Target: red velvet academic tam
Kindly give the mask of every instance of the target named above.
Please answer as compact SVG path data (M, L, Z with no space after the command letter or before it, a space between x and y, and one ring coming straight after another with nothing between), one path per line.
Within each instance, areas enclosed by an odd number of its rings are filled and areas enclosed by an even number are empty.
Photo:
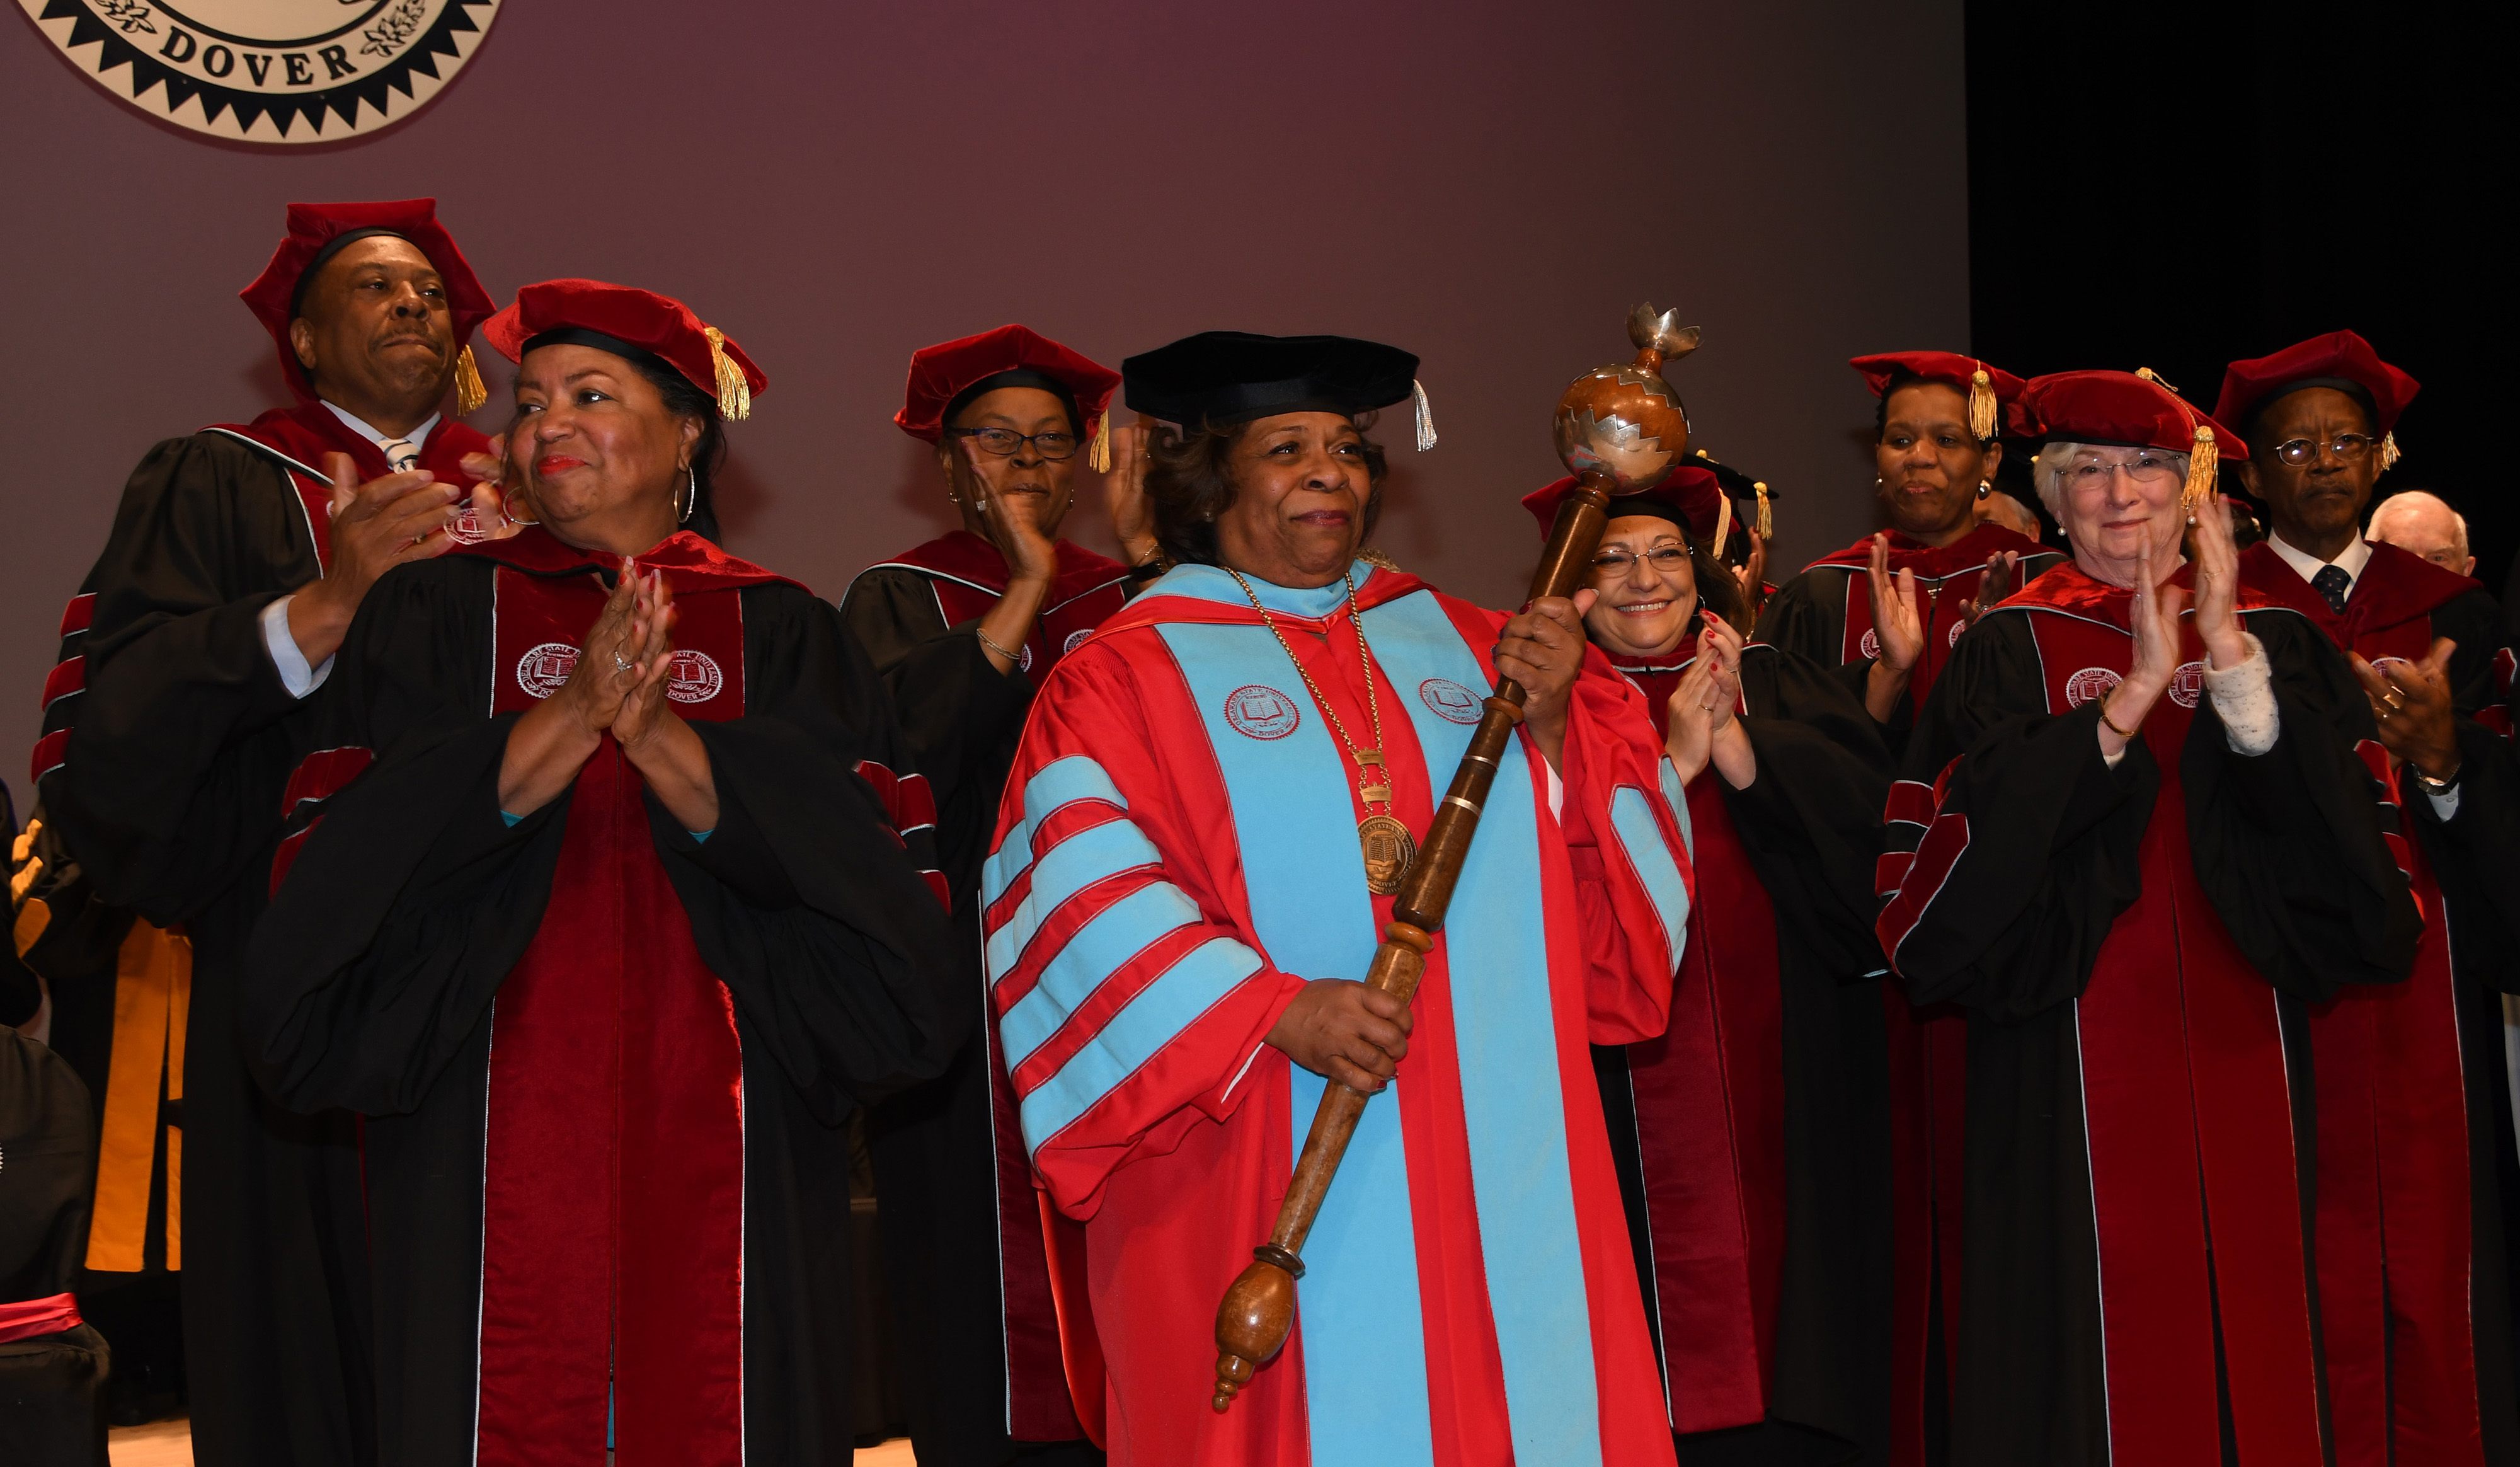
M644 290L584 279L560 279L527 286L484 326L485 340L511 361L519 361L527 349L546 344L584 344L634 359L644 356L660 362L714 397L724 418L740 420L749 416L751 397L766 391L767 377L733 339L703 321L680 300Z
M1982 440L1997 436L2002 408L2014 404L2026 387L2024 380L1973 357L1948 352L1927 350L1869 354L1849 359L1849 365L1863 375L1870 391L1877 397L1885 395L1894 381L1904 375L1952 387L1964 394L1969 402L1972 433Z
M2030 380L2021 398L2026 436L2090 443L2149 447L2168 452L2192 453L2200 440L2197 429L2208 430L2220 455L2246 457L2247 449L2237 435L2186 402L2154 378L2117 371L2088 370L2047 375Z
M1727 492L1715 472L1692 463L1676 467L1662 481L1642 491L1611 497L1606 511L1610 520L1631 516L1657 516L1686 526L1694 542L1710 543L1715 533ZM1527 495L1521 501L1538 522L1545 536L1553 525L1559 505L1576 486L1577 480L1568 476ZM1743 500L1752 497L1746 488L1732 496Z
M287 233L266 268L240 296L276 341L283 375L299 398L312 402L316 396L290 340L290 327L300 303L299 287L312 268L354 240L380 234L401 238L416 247L437 270L446 289L455 346L464 350L473 330L491 315L495 306L450 235L435 218L433 198L390 202L292 203L287 207ZM479 399L469 386L463 390L476 407Z
M2244 421L2263 404L2289 391L2312 387L2330 387L2367 397L2375 433L2388 435L2420 388L2414 378L2382 360L2364 339L2353 331L2339 331L2311 339L2263 357L2228 363L2214 416L2226 422Z
M1121 380L1117 373L1021 324L1012 324L983 333L921 348L911 358L903 407L895 414L895 424L912 436L933 443L940 438L948 407L968 390L1006 373L1034 374L1062 386L1073 397L1083 419L1075 426L1080 436L1095 437ZM1004 386L1033 386L1038 384L1012 380Z

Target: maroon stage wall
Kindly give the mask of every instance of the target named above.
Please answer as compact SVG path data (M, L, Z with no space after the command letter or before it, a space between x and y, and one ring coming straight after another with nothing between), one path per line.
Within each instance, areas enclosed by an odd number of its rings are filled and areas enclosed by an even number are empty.
M734 441L725 512L730 546L837 597L853 571L948 527L933 462L890 424L911 350L1017 319L1108 362L1198 329L1365 335L1419 352L1443 444L1411 454L1403 410L1382 426L1396 465L1379 541L1412 571L1490 605L1517 601L1537 544L1516 497L1556 475L1547 416L1568 379L1626 350L1625 309L1648 297L1705 327L1702 350L1672 370L1704 446L1781 488L1780 559L1799 564L1869 529L1869 400L1847 355L1968 342L1961 4L594 4L509 0L472 64L419 117L366 140L290 150L218 144L150 119L74 72L21 13L0 19L0 248L9 557L0 584L0 773L20 787L59 612L104 539L123 478L152 441L286 401L269 344L235 298L276 243L286 200L432 196L494 296L553 275L601 277L682 296L763 363L773 388ZM1083 485L1070 528L1082 543L1110 548L1097 484ZM492 403L472 421L494 430L505 378L491 358Z

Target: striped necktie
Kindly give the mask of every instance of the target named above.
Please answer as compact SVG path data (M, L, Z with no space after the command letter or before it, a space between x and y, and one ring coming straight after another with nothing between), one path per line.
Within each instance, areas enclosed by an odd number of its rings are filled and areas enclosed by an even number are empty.
M406 438L394 437L383 441L380 446L390 471L398 473L409 471L415 467L420 451Z

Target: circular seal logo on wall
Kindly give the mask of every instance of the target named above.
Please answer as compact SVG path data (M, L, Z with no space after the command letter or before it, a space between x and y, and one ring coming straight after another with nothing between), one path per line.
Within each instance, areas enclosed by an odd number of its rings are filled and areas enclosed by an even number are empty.
M2194 709L2204 693L2204 664L2199 661L2185 663L2176 669L2167 690L2172 700L2182 708Z
M1863 634L1859 643L1859 651L1862 657L1868 660L1878 660L1881 656L1881 644L1875 629L1868 628Z
M425 107L474 54L499 10L498 0L18 0L47 39L103 89L125 103L179 126L232 141L287 145L337 141L390 126Z
M1421 700L1430 711L1450 722L1465 725L1477 723L1482 713L1483 698L1469 688L1454 680L1443 678L1430 678L1421 683L1418 690Z
M1236 730L1249 737L1262 740L1276 740L1291 734L1300 724L1300 714L1295 705L1286 695L1268 685L1245 685L1229 693L1224 706L1224 716Z
M2064 690L2065 703L2069 709L2075 709L2092 700L2103 696L2121 681L2120 674L2108 668L2093 666L2078 670L2067 679Z
M1089 628L1072 631L1064 640L1061 647L1062 656L1073 653L1090 638L1093 630Z
M671 701L688 704L705 702L717 696L723 684L722 672L718 664L705 653L692 650L678 650L673 656L666 692Z
M517 681L523 691L537 698L548 698L565 683L573 670L579 656L578 648L561 642L547 642L533 647L520 658L516 670Z

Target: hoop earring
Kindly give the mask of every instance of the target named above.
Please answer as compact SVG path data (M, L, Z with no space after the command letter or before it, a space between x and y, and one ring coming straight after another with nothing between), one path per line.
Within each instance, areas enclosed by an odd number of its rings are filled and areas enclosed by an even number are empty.
M688 493L678 516L678 524L688 524L697 505L697 470L695 464L688 468Z

